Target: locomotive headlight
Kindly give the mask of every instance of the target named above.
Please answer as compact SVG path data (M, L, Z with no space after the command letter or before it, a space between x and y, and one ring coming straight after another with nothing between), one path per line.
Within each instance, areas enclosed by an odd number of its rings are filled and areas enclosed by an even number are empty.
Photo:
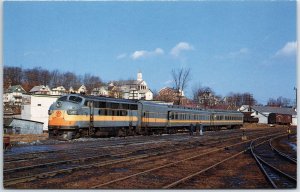
M67 114L70 115L77 115L78 113L78 111L76 110L67 110Z
M59 100L56 104L56 107L59 108L63 105L62 104Z

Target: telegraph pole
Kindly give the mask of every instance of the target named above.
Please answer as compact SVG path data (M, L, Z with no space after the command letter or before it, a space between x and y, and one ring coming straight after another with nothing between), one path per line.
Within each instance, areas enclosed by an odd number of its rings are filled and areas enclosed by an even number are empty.
M295 108L297 108L297 89L298 88L294 87L296 97L296 101Z

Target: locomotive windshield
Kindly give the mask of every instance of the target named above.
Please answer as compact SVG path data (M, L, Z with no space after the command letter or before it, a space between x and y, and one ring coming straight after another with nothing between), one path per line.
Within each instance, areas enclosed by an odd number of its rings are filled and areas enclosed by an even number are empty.
M61 97L56 101L69 101L77 103L81 103L83 99L81 97L75 96L69 96L69 99L68 96L63 96Z
M70 101L78 103L81 103L82 102L82 98L80 97L74 96L70 96L69 98L69 102Z
M66 101L67 100L67 96L62 96L64 97L61 97L57 100L60 101Z

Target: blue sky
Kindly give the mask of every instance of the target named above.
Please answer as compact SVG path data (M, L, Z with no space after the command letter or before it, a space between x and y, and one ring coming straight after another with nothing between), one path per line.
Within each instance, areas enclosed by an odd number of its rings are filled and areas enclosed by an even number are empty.
M196 85L209 86L218 94L225 96L231 92L251 92L260 103L265 104L269 98L275 98L282 96L295 100L295 93L293 89L296 83L296 2L263 2L259 1L251 2L228 1L224 2L198 2L4 2L4 30L4 66L20 66L24 68L31 68L39 66L51 70L58 69L62 71L69 71L79 74L89 73L98 76L105 81L132 78L136 78L136 73L140 70L149 87L158 91L163 87L172 86L171 70L183 67L191 68L191 80L185 92L190 96L192 87Z

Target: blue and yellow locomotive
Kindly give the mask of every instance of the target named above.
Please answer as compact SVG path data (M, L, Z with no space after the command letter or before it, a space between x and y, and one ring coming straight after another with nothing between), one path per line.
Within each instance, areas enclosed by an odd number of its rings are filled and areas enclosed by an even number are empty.
M201 110L203 109L185 107L172 105L160 104L148 101L120 99L72 94L61 97L49 107L49 116L48 129L50 138L59 138L70 139L88 136L95 136L102 137L113 136L142 135L148 135L154 133L174 133L180 130L184 130L194 126L202 126L205 130L214 129L219 129L223 127L230 128L237 128L241 126L243 122L243 114L237 111Z

